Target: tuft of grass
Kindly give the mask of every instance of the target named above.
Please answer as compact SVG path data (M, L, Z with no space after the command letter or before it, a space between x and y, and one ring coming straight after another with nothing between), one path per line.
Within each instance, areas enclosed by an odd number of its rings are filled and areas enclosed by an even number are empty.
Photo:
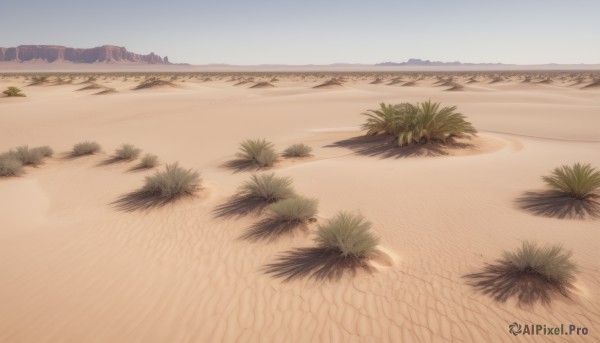
M52 157L54 153L53 149L51 147L47 146L43 146L35 148L36 149L41 153L43 157Z
M276 177L274 173L266 175L252 175L250 180L244 183L240 188L241 195L244 196L259 199L268 203L272 203L295 196L295 193L291 185L293 181L290 177Z
M311 147L305 144L301 143L297 144L294 144L288 147L284 152L284 156L289 157L307 157L311 155L312 149Z
M362 114L367 116L367 120L362 126L363 130L367 130L367 135L388 134L396 137L398 146L406 146L414 144L424 144L434 142L446 143L456 137L462 137L468 135L475 135L477 132L470 122L466 121L463 114L456 112L456 106L440 108L440 104L428 101L414 105L407 103L402 103L396 105L381 103L380 109L368 111Z
M318 247L323 249L337 252L343 257L359 259L366 258L374 252L380 240L370 232L372 224L364 219L362 215L347 213L349 212L340 212L333 218L319 227L315 241Z
M9 87L2 93L9 97L25 97L26 95L22 93L20 92L22 92L19 88L15 87Z
M31 149L27 146L22 146L10 151L9 154L13 154L23 165L37 165L41 164L44 157L44 152L38 148L31 148Z
M524 241L521 247L513 251L504 252L503 257L504 261L516 268L517 272L524 275L530 275L539 277L561 289L565 289L575 278L575 274L578 269L577 265L571 261L572 251L564 251L560 245L556 245L539 247L535 242L530 242Z
M394 104L396 105L390 104L380 103L380 108L376 110L369 110L361 115L366 115L367 119L366 122L362 125L362 129L367 131L367 135L387 134L388 135L397 135L401 129L401 126L404 118L408 112L415 112L417 108L413 105L408 103Z
M242 159L248 161L255 165L259 167L269 167L273 165L278 160L278 156L274 150L273 144L269 142L264 139L248 139L240 143L240 150L241 152L237 155Z
M72 155L75 156L79 156L88 155L96 153L100 151L101 147L98 143L90 141L86 141L75 144L72 150Z
M565 165L555 168L550 176L546 176L542 177L543 181L546 182L549 186L562 193L566 196L581 200L585 200L598 195L594 193L600 188L600 171L598 171L589 164L585 164L575 163L573 166Z
M158 164L158 157L155 155L150 154L146 154L145 156L141 158L140 164L139 167L147 169L156 167Z
M11 152L7 153L0 154L0 176L4 177L11 176L15 176L20 174L23 167L23 163Z
M157 171L154 175L145 177L145 183L142 189L143 193L154 195L164 198L169 198L169 199L188 194L192 194L199 189L202 180L201 179L199 173L190 169L185 169L179 166L177 162L174 164L166 165L164 171Z
M122 144L120 148L115 151L115 156L117 159L124 160L133 160L137 159L141 152L141 149L137 148L131 144Z
M313 198L307 198L299 196L296 196L279 201L268 206L268 209L271 215L272 219L282 222L291 223L306 223L315 217L318 211L318 200Z

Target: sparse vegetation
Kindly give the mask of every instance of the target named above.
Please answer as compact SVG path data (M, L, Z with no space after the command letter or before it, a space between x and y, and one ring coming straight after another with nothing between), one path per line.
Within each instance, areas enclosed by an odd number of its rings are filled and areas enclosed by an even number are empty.
M259 167L270 167L278 160L278 156L274 150L272 143L268 142L264 139L249 139L244 141L240 145L240 149L241 153L238 154L238 157L251 163Z
M136 90L152 88L157 87L167 86L176 87L174 86L176 85L169 81L162 80L158 78L154 77L146 79L134 88Z
M8 97L25 97L26 95L22 93L20 92L22 92L19 88L15 87L9 87L2 93L4 94Z
M37 165L41 164L44 157L44 151L38 148L31 148L31 149L27 146L22 146L10 151L9 154L13 154L23 165Z
M36 149L41 153L43 157L52 157L54 153L53 149L51 147L47 146L43 146L35 148Z
M562 193L566 196L580 200L585 200L592 197L600 197L596 192L600 187L600 171L598 171L589 164L583 164L577 163L572 166L565 165L555 168L551 175L542 177L543 181L555 190Z
M98 152L101 150L101 146L98 143L90 141L85 141L79 143L73 146L72 153L73 156L77 156L90 155Z
M277 177L274 173L266 175L252 175L250 180L243 184L240 189L241 196L254 198L268 203L272 203L292 197L296 194L291 186L293 180L288 177Z
M560 245L556 245L540 247L534 242L530 242L524 241L522 246L514 251L504 252L503 257L505 262L513 266L517 272L524 276L529 275L541 278L551 284L562 290L574 281L576 273L578 269L575 263L571 261L572 251L564 251Z
M4 153L0 155L0 176L4 177L11 176L15 176L20 174L23 167L23 163L12 153Z
M115 156L117 159L124 160L136 160L141 152L141 149L137 148L134 146L130 144L122 144L120 148L115 151Z
M179 166L177 162L176 164L166 165L164 171L157 171L154 175L146 177L144 185L142 189L142 193L153 195L163 198L169 198L169 199L188 194L192 194L200 188L201 180L199 173L190 169L185 169Z
M312 219L316 216L318 209L318 199L307 198L299 196L289 198L279 201L268 206L269 211L272 219L280 222L293 223L305 223Z
M158 157L155 155L150 154L146 154L145 156L141 158L139 167L143 169L148 169L156 167L158 164Z
M456 106L440 108L440 103L426 102L415 104L403 103L395 105L381 103L379 110L370 110L362 114L368 117L362 128L367 131L367 135L376 135L381 133L396 136L398 146L407 146L413 144L422 144L434 142L446 143L454 138L477 134L471 123L467 122L463 114L456 112Z
M53 151L49 146L45 146L33 148L29 148L28 146L21 146L0 155L0 176L14 176L19 175L23 167L29 165L35 166L41 164L44 158L52 156Z
M343 257L359 259L366 258L374 252L379 241L370 231L371 223L365 220L363 216L346 212L341 212L324 224L319 227L315 241L318 247L327 250L331 250L337 252Z
M284 152L284 156L289 157L307 157L311 155L312 149L311 147L305 144L301 143L297 144L294 144L288 147Z

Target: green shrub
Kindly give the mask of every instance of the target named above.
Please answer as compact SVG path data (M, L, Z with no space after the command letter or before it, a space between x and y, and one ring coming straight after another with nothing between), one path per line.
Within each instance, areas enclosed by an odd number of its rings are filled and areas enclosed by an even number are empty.
M505 262L515 267L519 273L537 276L561 288L571 283L574 279L578 268L570 259L572 255L571 251L564 251L560 245L538 247L535 242L530 242L524 241L522 246L514 251L504 252L503 257Z
M274 173L267 175L252 175L250 180L243 184L240 189L240 195L260 199L268 203L272 203L295 196L295 193L291 185L293 181L290 177L276 177Z
M318 229L315 241L318 247L327 250L338 252L341 256L355 258L366 258L374 252L379 241L379 239L372 234L370 230L372 224L364 219L363 215L357 215L345 212L341 212Z
M456 106L440 108L440 103L433 103L429 101L414 105L406 103L395 105L387 105L381 102L379 110L371 110L362 114L368 117L362 128L367 131L367 135L374 135L382 133L395 136L399 146L437 142L445 143L452 138L473 135L477 133L472 124L466 121L463 114L456 112Z
M466 121L463 114L455 112L456 106L440 108L440 103L434 103L428 101L417 105L418 110L409 112L405 115L401 125L401 129L398 134L398 145L401 146L420 143L428 143L432 141L437 141L445 143L450 138L463 136L469 134L474 135L477 131L473 128L472 124Z
M596 196L595 192L600 188L600 171L598 171L589 164L584 165L577 163L572 166L565 165L555 168L551 175L542 177L543 180L551 187L567 196L581 200Z
M101 147L98 143L90 141L84 141L74 145L72 152L72 155L77 156L88 155L96 153L100 151Z
M307 157L311 155L312 149L311 147L305 144L301 143L299 144L294 144L288 147L284 152L284 156L289 157Z
M140 168L153 168L157 166L158 164L158 157L155 155L150 154L146 154L141 160L140 163Z
M177 164L166 165L164 171L157 171L154 175L146 177L142 192L148 194L159 196L165 198L173 198L179 196L193 193L200 187L201 181L199 173L189 169L185 170Z
M273 165L277 161L278 157L274 150L272 143L268 142L264 139L250 139L243 141L240 145L240 153L238 153L238 157L260 167L268 167Z
M21 91L19 88L15 87L9 87L2 93L10 97L25 97L25 95L21 93Z
M12 153L4 153L0 155L0 176L6 177L7 176L14 176L19 175L23 167L23 163Z
M141 153L141 149L137 148L134 146L130 144L122 144L120 148L115 151L115 156L117 159L126 160L132 160L137 159L140 153Z
M282 222L297 223L305 223L316 216L318 209L318 200L299 196L288 198L269 205L268 209L271 215L272 219Z

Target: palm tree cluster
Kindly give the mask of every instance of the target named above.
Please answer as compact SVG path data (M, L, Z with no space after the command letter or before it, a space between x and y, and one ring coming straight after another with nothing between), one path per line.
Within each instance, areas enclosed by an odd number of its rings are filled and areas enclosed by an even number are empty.
M409 103L391 104L380 103L380 109L368 111L362 114L368 117L362 128L367 131L367 135L385 134L396 137L398 146L406 146L414 144L422 144L434 142L447 143L455 138L470 135L475 135L477 132L470 122L466 121L464 115L456 111L456 106L442 108L440 103L428 101L414 104Z

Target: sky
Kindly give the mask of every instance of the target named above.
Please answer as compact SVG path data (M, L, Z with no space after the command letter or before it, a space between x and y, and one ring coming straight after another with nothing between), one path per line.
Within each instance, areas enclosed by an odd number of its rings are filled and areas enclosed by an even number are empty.
M102 45L124 46L130 51L143 54L152 52L169 58L171 62L197 64L223 63L241 65L272 64L308 64L401 62L410 58L478 63L542 64L551 63L569 64L600 63L600 0L413 0L409 1L399 0L224 0L214 1L192 0L0 0L0 47L36 44L89 48Z

